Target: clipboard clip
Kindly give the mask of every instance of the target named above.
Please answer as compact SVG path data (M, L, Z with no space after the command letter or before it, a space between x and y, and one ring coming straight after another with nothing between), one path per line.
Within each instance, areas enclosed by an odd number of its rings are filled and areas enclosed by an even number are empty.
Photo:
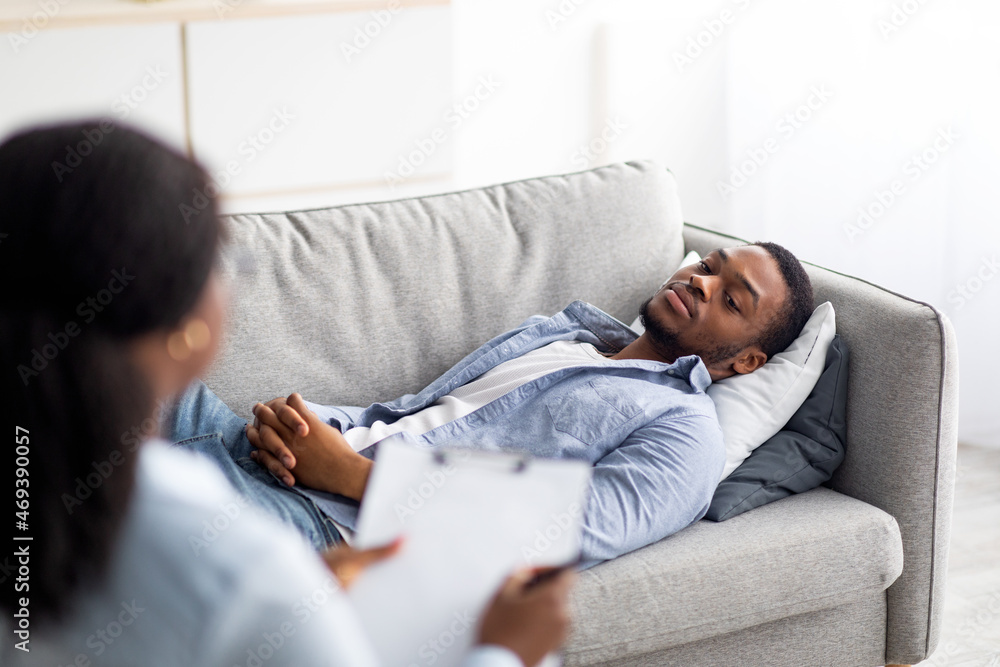
M521 455L514 457L507 456L500 457L479 457L477 462L487 462L491 464L510 464L512 473L523 473L527 468L531 459L530 455ZM431 454L435 463L442 466L450 464L449 459L457 452L435 451ZM469 460L471 452L462 452L460 460L465 461ZM513 458L514 460L507 462L506 458Z

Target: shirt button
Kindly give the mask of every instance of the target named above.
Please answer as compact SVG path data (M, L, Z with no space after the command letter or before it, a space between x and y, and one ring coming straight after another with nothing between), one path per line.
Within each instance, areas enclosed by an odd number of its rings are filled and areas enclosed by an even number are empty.
M668 375L677 377L675 376L677 375L676 371L672 370L668 370L667 373Z

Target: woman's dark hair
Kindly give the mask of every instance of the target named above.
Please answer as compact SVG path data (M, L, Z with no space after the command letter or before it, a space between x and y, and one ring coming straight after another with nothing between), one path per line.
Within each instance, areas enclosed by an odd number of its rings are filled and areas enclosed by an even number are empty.
M32 621L57 619L64 615L85 583L98 582L106 570L131 497L139 441L155 433L153 393L128 357L125 343L138 335L175 326L197 303L214 263L221 232L214 202L203 195L210 183L204 170L189 159L140 132L102 120L37 128L12 137L0 146L0 371L3 375L3 408L8 460L27 464L22 488L30 550L30 590L15 591L12 572L0 588L0 607L9 619L19 597L29 597Z

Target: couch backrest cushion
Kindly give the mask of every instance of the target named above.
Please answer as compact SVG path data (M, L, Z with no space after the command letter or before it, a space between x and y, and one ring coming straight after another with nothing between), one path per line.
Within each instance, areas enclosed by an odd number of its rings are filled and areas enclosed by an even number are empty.
M246 417L253 402L298 391L309 400L327 404L364 405L418 390L488 339L537 314L553 314L575 299L583 299L628 322L682 259L682 218L674 178L665 168L651 161L614 164L574 174L539 178L447 194L387 202L273 214L236 215L226 218L231 247L225 251L222 264L231 281L233 293L229 332L222 356L205 381L239 414ZM254 271L239 271L248 255Z

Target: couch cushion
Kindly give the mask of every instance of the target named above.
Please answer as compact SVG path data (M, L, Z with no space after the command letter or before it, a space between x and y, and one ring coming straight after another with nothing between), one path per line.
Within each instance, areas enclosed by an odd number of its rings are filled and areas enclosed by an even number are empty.
M701 521L669 538L583 572L572 598L575 626L566 651L583 663L596 663L624 653L637 654L652 652L790 616L839 605L866 593L884 591L902 572L902 546L898 527L893 517L868 504L822 487L769 504L722 523Z
M339 405L365 405L419 390L479 345L535 314L553 315L575 299L586 300L620 319L631 318L683 256L682 219L674 179L666 169L651 161L609 165L591 170L421 198L284 213L232 216L225 220L232 246L224 255L224 270L234 283L231 325L223 353L205 382L240 415L246 417L253 402L298 391L311 401ZM237 270L247 256L257 268L251 273Z
M588 662L585 655L575 654L564 663L567 667L583 667L593 665L603 667L662 667L667 666L690 667L802 667L806 665L846 667L856 665L872 666L885 664L886 626L885 620L887 608L885 591L867 593L837 606L786 618L643 655L620 655L617 659Z

